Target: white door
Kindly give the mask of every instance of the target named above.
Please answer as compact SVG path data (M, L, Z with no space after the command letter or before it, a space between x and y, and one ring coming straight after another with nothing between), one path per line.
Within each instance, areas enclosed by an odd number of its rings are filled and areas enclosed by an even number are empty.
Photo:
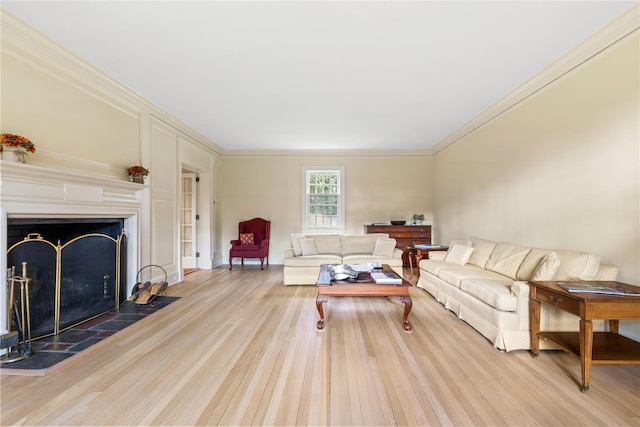
M182 201L181 226L182 268L198 268L197 259L197 249L196 240L197 232L196 228L197 220L197 178L195 173L182 173Z

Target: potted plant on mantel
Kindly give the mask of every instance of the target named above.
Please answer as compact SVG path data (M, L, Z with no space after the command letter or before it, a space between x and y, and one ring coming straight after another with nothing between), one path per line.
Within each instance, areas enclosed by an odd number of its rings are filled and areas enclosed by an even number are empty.
M422 214L414 214L413 217L413 224L416 225L422 225L422 221L424 220L424 215Z
M144 184L144 178L148 175L150 171L146 168L142 166L137 165L129 167L128 172L129 176L129 180L133 182Z
M5 133L0 135L0 153L2 160L4 160L22 163L26 163L25 157L30 153L35 153L36 149L34 144L29 140L23 136Z

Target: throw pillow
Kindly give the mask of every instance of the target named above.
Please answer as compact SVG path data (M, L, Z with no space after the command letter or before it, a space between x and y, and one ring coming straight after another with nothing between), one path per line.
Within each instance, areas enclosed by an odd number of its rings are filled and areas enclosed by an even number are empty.
M317 255L318 253L317 247L314 239L304 238L300 240L300 244L303 256L310 255Z
M254 233L241 233L240 236L240 241L241 245L254 245Z
M489 258L496 245L497 242L472 237L471 239L474 250L472 255L469 261L469 263L477 266L484 269Z
M382 257L388 258L392 258L394 251L396 247L396 239L390 238L377 238L376 243L373 250L372 255Z
M533 274L531 280L537 281L541 281L552 280L560 265L560 260L558 256L555 252L550 252L543 257Z
M475 248L468 246L460 245L456 244L449 250L445 258L445 261L448 262L461 265L465 265L469 260Z

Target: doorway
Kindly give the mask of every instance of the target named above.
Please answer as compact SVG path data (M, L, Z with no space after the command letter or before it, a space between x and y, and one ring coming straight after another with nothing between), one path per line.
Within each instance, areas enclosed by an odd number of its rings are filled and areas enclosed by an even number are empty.
M198 174L188 171L183 171L181 180L182 181L181 235L181 244L182 266L184 275L188 274L198 269L198 237L197 222L199 218L198 209Z

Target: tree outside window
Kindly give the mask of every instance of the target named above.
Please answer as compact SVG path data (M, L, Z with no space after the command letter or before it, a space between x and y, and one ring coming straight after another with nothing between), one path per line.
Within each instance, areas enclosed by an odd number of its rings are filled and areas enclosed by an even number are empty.
M303 230L321 232L323 231L340 232L344 231L344 167L304 167L303 220Z

